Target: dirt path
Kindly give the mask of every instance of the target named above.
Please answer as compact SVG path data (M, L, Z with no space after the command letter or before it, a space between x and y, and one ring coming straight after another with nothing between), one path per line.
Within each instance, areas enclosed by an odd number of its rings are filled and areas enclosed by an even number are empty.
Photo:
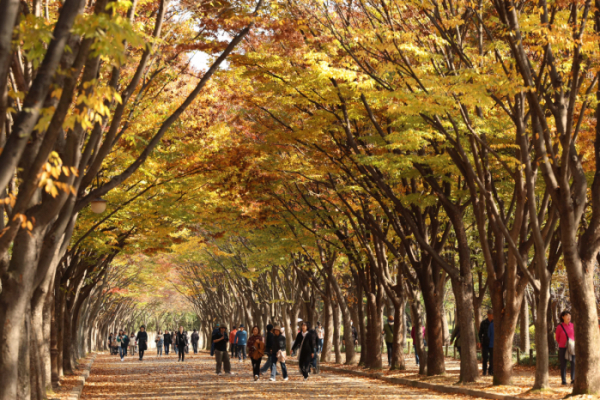
M116 356L101 354L95 360L81 398L86 400L153 399L266 399L280 400L324 398L337 399L429 399L433 400L470 399L475 398L440 394L436 392L383 383L373 379L323 373L319 375L313 375L307 383L302 382L302 377L295 365L288 365L290 376L289 382L283 382L278 374L278 382L271 382L264 376L257 382L253 381L250 362L239 363L236 359L232 364L233 376L216 376L214 359L207 354L189 355L184 363L177 362L177 356L172 354L158 358L148 353L141 363L137 357L129 357L123 362Z

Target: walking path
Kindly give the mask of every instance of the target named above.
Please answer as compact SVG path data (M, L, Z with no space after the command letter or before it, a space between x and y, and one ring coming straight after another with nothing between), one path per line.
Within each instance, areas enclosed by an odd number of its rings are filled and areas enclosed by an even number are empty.
M214 358L205 353L189 355L184 363L177 362L177 356L173 354L159 358L148 353L141 363L136 356L130 356L123 362L116 356L100 353L95 360L81 396L81 400L158 399L213 399L217 398L238 399L273 399L280 400L321 398L340 399L407 399L447 400L474 399L474 397L443 394L429 390L385 383L375 379L345 375L326 373L312 376L308 382L304 383L296 365L287 365L290 376L289 382L283 382L279 374L277 382L270 382L265 376L257 382L253 381L250 362L239 363L236 359L232 364L233 376L224 375L216 377Z

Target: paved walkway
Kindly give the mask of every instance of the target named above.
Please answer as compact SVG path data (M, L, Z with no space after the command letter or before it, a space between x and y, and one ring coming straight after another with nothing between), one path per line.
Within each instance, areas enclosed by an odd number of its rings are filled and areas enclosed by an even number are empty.
M264 376L258 382L254 382L249 360L240 364L236 359L232 364L233 376L216 376L214 359L207 354L189 355L184 363L177 362L177 356L173 354L159 358L147 351L144 361L140 362L137 357L127 357L124 363L118 357L99 353L92 367L90 376L87 380L81 398L86 400L155 399L266 399L280 400L324 398L337 399L429 399L433 400L466 399L474 399L473 397L441 394L429 390L389 384L373 379L326 373L311 376L307 384L303 382L297 366L289 364L290 380L284 383L279 375L277 382L271 382Z

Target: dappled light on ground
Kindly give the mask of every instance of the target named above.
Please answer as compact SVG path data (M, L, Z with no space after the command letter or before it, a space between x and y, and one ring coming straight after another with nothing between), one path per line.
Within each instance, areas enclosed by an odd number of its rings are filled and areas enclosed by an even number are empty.
M214 359L205 353L190 356L184 363L177 362L177 355L159 357L147 355L141 363L137 357L128 357L125 362L120 362L119 357L102 354L96 358L82 395L82 400L121 399L201 399L216 398L239 399L301 399L324 398L347 399L457 399L461 396L439 394L431 391L382 383L376 380L342 375L323 373L317 376L313 375L307 383L302 382L302 377L295 365L288 365L290 380L284 383L279 375L277 382L271 382L264 376L257 382L253 382L250 361L240 363L236 360L232 362L233 376L216 376Z

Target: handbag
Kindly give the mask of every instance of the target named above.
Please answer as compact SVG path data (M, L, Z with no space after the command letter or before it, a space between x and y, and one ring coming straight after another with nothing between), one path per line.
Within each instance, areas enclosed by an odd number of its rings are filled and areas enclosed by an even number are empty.
M569 338L568 334L567 334L566 330L562 324L560 324L560 325L564 332L567 337L567 350L565 353L565 359L571 361L571 357L576 355L575 354L575 341Z
M255 341L252 347L252 359L257 360L261 359L264 356L265 352L265 343L262 341L259 340Z
M286 352L281 350L280 350L276 353L277 361L278 361L282 363L285 363L286 359Z

